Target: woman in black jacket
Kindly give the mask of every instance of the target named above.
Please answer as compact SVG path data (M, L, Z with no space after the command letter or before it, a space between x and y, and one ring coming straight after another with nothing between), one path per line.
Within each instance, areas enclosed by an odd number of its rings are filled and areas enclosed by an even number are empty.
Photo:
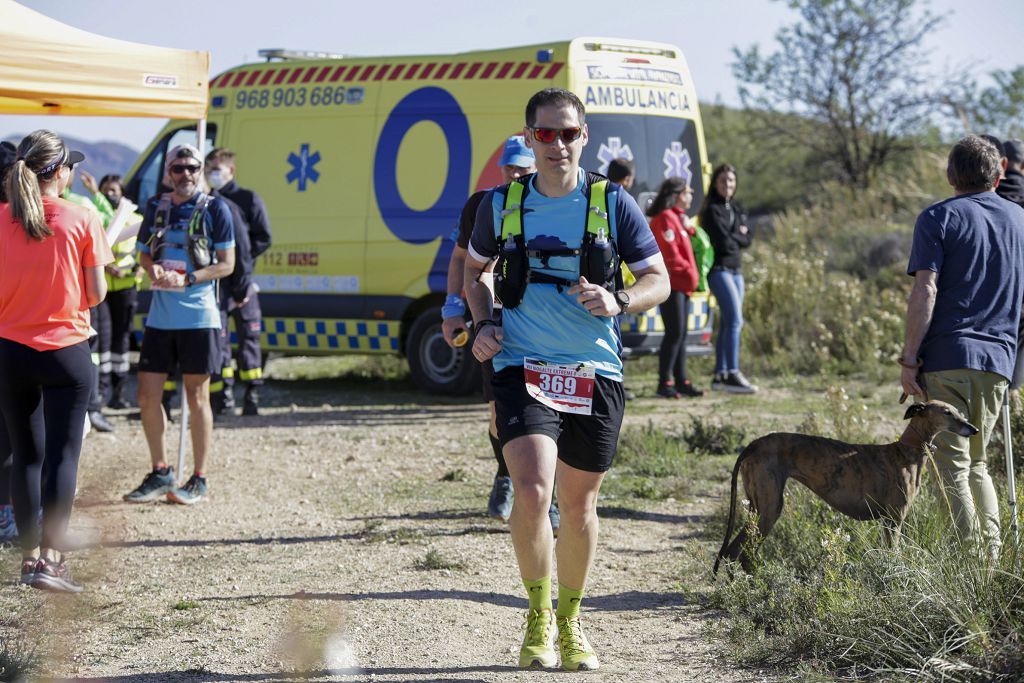
M750 246L751 235L746 224L746 214L733 200L737 184L736 168L723 163L713 171L709 191L705 198L699 215L701 226L708 234L715 252L714 264L708 278L709 286L717 302L721 317L716 345L716 363L712 389L738 393L755 393L758 388L749 382L739 370L740 332L743 324L742 311L744 291L744 281L741 271L741 250Z

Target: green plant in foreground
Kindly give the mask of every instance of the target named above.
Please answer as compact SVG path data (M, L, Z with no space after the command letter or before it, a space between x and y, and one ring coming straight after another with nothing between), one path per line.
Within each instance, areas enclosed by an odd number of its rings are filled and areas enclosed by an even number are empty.
M177 611L181 611L197 609L201 606L199 602L192 600L181 599L173 605L173 609Z
M427 553L425 557L415 561L414 566L418 569L423 570L438 571L442 570L459 571L464 570L467 566L465 562L461 560L447 558L435 549L431 549Z
M447 472L440 479L440 481L447 482L465 482L469 480L469 474L462 468L457 468Z
M954 542L942 501L926 491L918 499L904 528L906 535L899 550L881 549L878 525L857 523L834 512L802 487L794 486L789 492L786 512L770 536L760 544L753 573L718 583L708 596L709 604L731 614L719 633L734 645L740 659L749 663L816 672L854 680L975 681L1018 681L1024 679L1024 582L1017 553L1008 548L997 565L991 565L981 554Z
M20 635L10 633L5 624L0 624L0 682L28 681L30 675L38 671L40 664L40 658L35 647Z

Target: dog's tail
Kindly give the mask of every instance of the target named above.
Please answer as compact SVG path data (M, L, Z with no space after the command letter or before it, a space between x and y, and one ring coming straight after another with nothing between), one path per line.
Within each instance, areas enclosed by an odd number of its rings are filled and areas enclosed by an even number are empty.
M725 555L731 538L734 526L736 514L736 503L739 471L741 463L749 456L752 444L746 447L738 457L733 470L731 481L731 491L729 513L728 521L724 540L715 562L712 573L717 574L722 559Z

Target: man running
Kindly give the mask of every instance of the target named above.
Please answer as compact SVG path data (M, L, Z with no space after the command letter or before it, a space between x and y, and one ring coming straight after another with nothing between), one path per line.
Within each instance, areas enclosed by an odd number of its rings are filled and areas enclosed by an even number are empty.
M518 659L520 667L554 667L558 660L553 645L557 635L564 670L591 670L599 667L597 656L581 630L579 611L598 538L597 498L601 483L615 453L623 412L621 342L614 319L619 313L649 310L669 296L669 281L658 246L633 198L603 177L580 170L579 159L588 138L584 107L572 92L551 88L536 93L526 106L525 142L535 152L537 173L491 191L482 203L468 250L465 281L476 330L473 353L478 360L494 359L493 385L499 435L516 494L510 521L511 536L529 602L526 633ZM562 520L556 544L546 515L556 481ZM495 292L504 305L500 324L493 319L493 294L479 277L493 266ZM557 562L558 596L557 613L551 609L551 556L553 544ZM623 290L620 263L627 264L637 280L631 287Z

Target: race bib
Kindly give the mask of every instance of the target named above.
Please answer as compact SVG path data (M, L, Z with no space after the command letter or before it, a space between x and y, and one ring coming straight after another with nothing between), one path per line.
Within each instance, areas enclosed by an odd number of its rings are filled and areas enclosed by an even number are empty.
M169 260L162 260L157 263L166 271L175 271L179 273L184 277L187 272L187 267L185 261ZM163 291L185 292L185 286L177 287L160 286L153 282L150 289Z
M525 381L527 392L537 401L560 412L585 415L590 415L592 411L595 382L595 368L582 363L565 365L550 364L539 360L524 358Z

